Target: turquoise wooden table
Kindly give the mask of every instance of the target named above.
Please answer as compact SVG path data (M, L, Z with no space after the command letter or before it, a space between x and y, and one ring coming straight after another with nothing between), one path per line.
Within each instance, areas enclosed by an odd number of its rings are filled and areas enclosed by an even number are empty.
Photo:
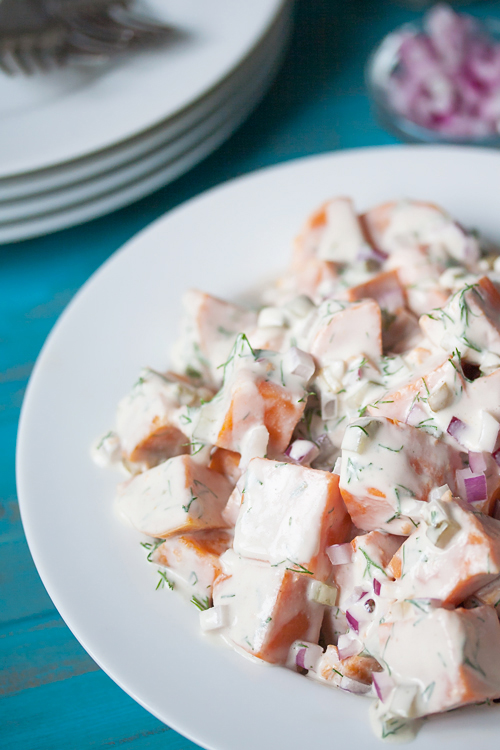
M17 422L25 388L37 354L55 321L80 286L122 244L151 221L187 199L223 181L270 164L310 154L337 149L395 143L373 120L364 90L363 67L367 55L379 39L393 27L418 15L399 4L382 0L298 0L295 31L285 62L271 90L251 117L225 145L189 173L167 187L129 207L82 226L23 243L0 247L0 747L4 750L46 750L126 747L132 750L187 750L196 746L160 722L132 700L104 674L80 646L58 614L39 580L24 537L16 496L14 465ZM477 15L500 15L499 4L475 2L469 9Z

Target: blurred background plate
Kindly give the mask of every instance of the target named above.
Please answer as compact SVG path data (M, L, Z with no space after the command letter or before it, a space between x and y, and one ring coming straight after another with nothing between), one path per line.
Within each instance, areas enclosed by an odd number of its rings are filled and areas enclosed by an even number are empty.
M256 46L281 8L284 0L253 0L249 2L235 2L231 0L169 0L147 0L146 5L155 16L175 27L180 33L180 38L163 48L122 57L107 64L105 68L68 68L43 76L23 78L0 76L0 179L32 172L86 156L132 137L181 112L222 82Z
M291 25L289 20L280 25L258 59L258 65L249 66L245 85L240 85L230 98L197 126L165 146L155 149L138 160L87 182L68 187L51 194L42 195L32 202L33 215L22 218L9 220L9 214L5 210L5 204L0 204L0 243L16 241L58 230L100 216L134 201L170 182L200 161L230 136L260 100L271 83L282 59ZM17 209L21 208L24 202L20 201L11 204Z
M132 161L178 137L198 124L206 117L210 115L242 86L247 85L250 75L262 62L262 58L269 48L275 48L278 55L284 26L290 23L293 2L284 0L279 8L271 24L257 44L234 70L223 81L204 96L179 113L159 123L154 127L108 148L77 159L48 168L25 174L0 179L0 205L18 200L31 198L81 181L85 181ZM27 209L24 213L30 213L32 209Z
M67 182L54 190L45 190L36 195L12 200L0 201L0 225L28 220L54 211L59 212L74 205L101 197L123 185L127 185L184 154L213 134L235 120L234 115L248 110L247 102L256 102L255 96L263 95L269 81L270 72L274 70L283 53L290 29L290 15L280 14L279 20L256 51L227 83L224 88L225 96L221 97L218 91L195 110L200 114L195 118L190 116L183 128L183 120L178 124L178 136L171 139L169 126L163 131L156 131L149 137L144 136L138 143L125 144L120 151L113 154L114 163L111 169L101 168L108 160L105 153L102 158L85 165L88 172L92 166L97 173L82 180L82 170L75 167L76 175L69 169L66 173Z

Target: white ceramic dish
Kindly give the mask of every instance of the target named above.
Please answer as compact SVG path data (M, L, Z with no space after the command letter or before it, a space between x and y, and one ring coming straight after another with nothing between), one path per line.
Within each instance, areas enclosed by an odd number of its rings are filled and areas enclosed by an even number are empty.
M188 148L171 159L164 160L155 155L148 170L142 170L140 163L134 166L136 177L122 184L118 180L108 191L96 197L92 192L87 198L72 206L23 220L0 224L0 244L17 241L49 233L90 220L122 207L139 199L172 181L191 168L214 150L235 131L261 99L270 85L280 64L283 51L282 47L278 49L277 57L271 57L248 85L247 89L233 97L235 106L224 111L222 118L218 118L215 128L208 130L203 126L199 140L191 139Z
M290 27L290 19L281 18L271 35L233 80L231 87L225 86L225 97L213 96L214 101L204 102L203 110L196 119L192 118L180 125L178 134L171 139L168 127L163 140L157 131L149 140L145 138L140 141L142 154L137 154L139 144L123 148L121 161L114 155L115 163L111 169L101 170L99 162L94 163L98 173L82 179L81 170L77 169L71 178L67 175L68 182L54 190L48 190L36 195L0 202L0 226L12 222L25 221L50 212L59 212L83 202L96 199L117 188L137 180L184 154L234 117L235 113L240 112L245 103L253 98L255 92L261 89L284 46ZM105 155L101 161L107 162Z
M500 187L500 153L449 147L391 147L323 155L267 169L222 186L185 204L150 226L110 259L81 290L51 334L34 369L22 409L17 456L18 489L25 532L40 575L62 616L91 655L119 685L156 716L210 750L294 750L338 744L370 750L381 746L369 730L366 700L318 684L285 669L251 662L199 634L197 610L174 592L154 590L157 572L145 562L137 533L114 514L112 498L117 476L91 465L88 444L113 423L116 400L128 390L141 366L166 367L169 347L176 335L182 292L192 285L229 298L284 268L289 258L292 239L306 215L327 197L336 194L353 195L359 210L401 195L440 203L467 225L477 227L499 242L498 194ZM470 746L485 747L497 742L500 708L483 706L436 717L425 724L413 746L417 750L469 750Z
M0 206L6 203L5 209L14 201L33 201L42 194L64 188L77 182L87 181L139 158L166 144L173 142L185 132L199 125L219 107L223 105L234 93L247 84L250 75L262 62L262 57L274 48L277 54L281 42L279 36L283 34L283 27L291 22L292 2L284 2L267 32L237 68L217 86L204 96L178 114L131 138L96 153L46 169L18 176L0 179Z
M254 0L244 3L227 0L172 0L167 4L162 0L147 0L147 4L155 15L181 31L185 37L161 49L128 56L116 60L105 69L65 69L43 77L22 79L0 76L0 177L7 177L45 168L84 156L127 139L175 115L206 94L228 76L260 40L281 8L282 0Z

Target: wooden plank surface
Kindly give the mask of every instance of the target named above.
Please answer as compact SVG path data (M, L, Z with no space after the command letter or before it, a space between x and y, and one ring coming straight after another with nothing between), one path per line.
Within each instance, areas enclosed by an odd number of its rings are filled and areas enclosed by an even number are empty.
M4 750L56 750L127 747L131 750L189 750L197 746L168 728L133 701L101 671L74 638L54 608L39 579L24 538L16 496L14 465L17 424L26 383L42 344L60 313L92 272L137 231L174 206L216 184L250 170L295 157L339 148L378 145L395 142L373 121L363 85L363 65L373 45L393 27L414 17L415 13L390 0L299 0L294 38L283 67L274 86L254 114L225 145L188 174L153 195L125 209L85 225L31 241L0 247L0 747ZM500 13L495 3L475 3L470 10L481 15Z

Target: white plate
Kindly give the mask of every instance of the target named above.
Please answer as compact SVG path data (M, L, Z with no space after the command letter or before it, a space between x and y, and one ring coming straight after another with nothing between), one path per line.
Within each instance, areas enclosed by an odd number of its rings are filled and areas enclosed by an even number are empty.
M154 149L174 141L183 133L198 125L218 107L223 105L235 92L247 84L252 71L260 65L263 57L273 46L277 55L281 42L277 37L283 34L283 27L290 24L292 13L292 2L285 2L266 33L238 67L217 86L186 109L138 135L104 150L51 168L0 180L0 205L13 203L19 199L24 201L50 191L54 191L75 183L86 181L106 172L116 169L124 164L140 158Z
M147 709L187 737L212 750L299 750L343 744L368 750L381 747L368 728L367 701L315 683L285 669L252 663L199 634L197 611L173 591L155 591L156 572L145 561L136 533L115 515L111 501L117 476L91 465L88 444L113 423L116 402L129 388L142 364L163 369L168 363L168 349L177 333L181 294L191 285L221 296L232 297L288 264L292 239L308 212L334 194L353 195L359 210L389 199L406 196L440 203L467 225L477 227L499 241L498 195L500 188L500 154L492 151L441 147L396 147L336 153L288 163L233 181L185 204L150 226L110 259L81 290L52 332L35 367L24 402L19 431L17 474L22 517L32 555L51 597L74 634L111 677ZM499 707L474 708L437 717L425 724L413 747L417 750L467 750L498 741Z
M180 123L176 137L171 137L170 129L166 128L163 139L160 132L155 132L150 140L143 137L139 144L135 143L122 149L120 162L117 154L113 154L114 166L110 169L100 169L101 161L107 162L107 155L93 163L96 173L82 180L81 170L76 168L73 174L69 171L66 176L67 183L54 190L45 190L39 194L0 202L0 225L27 220L48 212L61 211L86 201L95 199L123 185L128 184L157 169L183 154L206 138L241 110L245 102L253 98L254 92L260 90L283 49L290 29L290 18L282 17L266 41L231 81L232 87L225 86L225 97L217 95L204 103L203 109L196 118L190 117L184 124ZM142 153L137 154L139 145Z
M258 103L272 82L281 62L283 47L278 51L278 57L273 57L264 64L244 93L234 97L237 106L228 111L216 127L208 132L204 128L199 141L190 143L189 147L171 160L157 162L154 157L155 166L145 172L138 166L139 176L123 184L118 184L99 197L91 197L73 206L23 220L0 224L0 244L17 241L49 233L93 219L136 201L172 181L206 157L234 132Z
M249 3L225 0L148 0L147 4L153 13L184 33L186 37L161 49L123 57L102 69L66 69L44 76L23 79L0 76L0 178L45 168L87 155L132 137L183 110L221 82L258 43L281 8L282 0L253 0Z

